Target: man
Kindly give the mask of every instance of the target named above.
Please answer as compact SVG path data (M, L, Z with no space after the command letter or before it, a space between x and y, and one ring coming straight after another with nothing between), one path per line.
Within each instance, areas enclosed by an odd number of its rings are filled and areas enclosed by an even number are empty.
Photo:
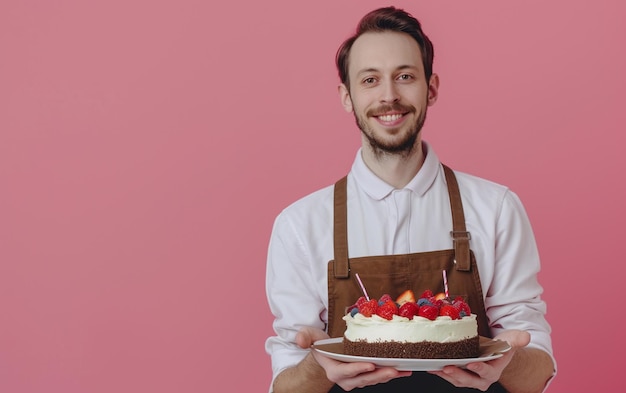
M480 390L494 392L542 392L555 372L549 326L545 319L545 303L539 298L542 290L536 279L539 261L533 234L525 212L517 196L505 187L465 174L452 171L440 163L432 147L422 140L421 131L428 108L438 100L439 76L432 72L433 47L417 20L402 10L388 7L373 11L362 19L354 36L345 41L338 51L336 60L341 81L339 95L345 110L353 113L362 136L362 144L348 176L333 186L317 191L286 208L276 219L269 248L267 272L267 293L277 335L266 340L266 349L273 359L273 392L335 392L359 388L368 392L415 392ZM497 360L472 363L465 369L447 365L442 371L404 373L388 367L377 368L371 363L341 363L309 349L316 340L341 336L343 329L340 318L347 301L356 299L353 276L356 271L376 284L378 277L405 276L423 284L432 278L416 267L444 267L450 284L463 286L474 303L471 309L478 314L481 334L508 341L513 349Z

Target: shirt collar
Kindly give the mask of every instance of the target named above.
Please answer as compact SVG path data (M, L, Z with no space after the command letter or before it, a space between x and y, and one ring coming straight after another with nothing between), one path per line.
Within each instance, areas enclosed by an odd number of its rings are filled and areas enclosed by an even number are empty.
M365 163L362 157L361 147L357 153L356 157L352 166L352 172L358 186L364 190L370 197L376 200L381 200L390 195L395 188L387 183L372 172ZM440 162L434 151L427 142L422 141L425 157L423 165L415 176L404 188L412 191L421 197L430 187L436 178L439 171Z

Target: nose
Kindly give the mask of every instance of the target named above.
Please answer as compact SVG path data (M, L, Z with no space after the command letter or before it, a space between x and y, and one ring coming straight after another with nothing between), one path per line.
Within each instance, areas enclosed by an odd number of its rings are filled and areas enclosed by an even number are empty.
M399 94L396 86L393 81L388 81L382 84L381 89L382 87L381 95L380 99L382 103L391 103L395 102L399 100Z

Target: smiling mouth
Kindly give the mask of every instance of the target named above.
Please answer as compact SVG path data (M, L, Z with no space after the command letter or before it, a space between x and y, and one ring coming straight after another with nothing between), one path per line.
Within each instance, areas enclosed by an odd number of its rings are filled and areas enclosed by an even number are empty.
M398 103L394 103L390 105L382 105L377 108L372 108L366 115L376 118L379 122L387 124L391 124L399 122L407 115L416 111L413 106Z
M382 121L387 122L393 122L398 120L404 116L404 114L385 114L387 115L383 115L375 116Z

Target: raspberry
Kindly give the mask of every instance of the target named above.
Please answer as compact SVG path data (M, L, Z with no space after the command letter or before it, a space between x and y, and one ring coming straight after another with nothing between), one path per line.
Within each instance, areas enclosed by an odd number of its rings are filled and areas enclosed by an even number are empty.
M413 319L414 315L418 315L419 310L419 306L415 303L411 302L407 302L402 305L399 309L398 314L403 317L405 317L409 319Z
M398 314L398 309L396 305L393 301L388 301L385 303L377 309L376 314L385 319L390 320L394 317L392 316Z
M384 295L380 297L379 301L379 305L385 304L388 301L393 301L393 300L389 294L384 294Z
M439 310L436 306L428 305L424 305L419 308L418 315L422 317L424 317L430 320L435 320L439 314Z
M471 314L471 310L468 304L463 301L462 298L460 301L458 298L454 300L453 305L459 312L461 316L461 317L466 316Z
M429 289L427 291L426 289L420 297L421 298L429 298L433 296L433 292Z
M349 313L354 309L358 309L359 306L366 302L366 298L363 296L362 296L357 299L356 303L348 307L347 312Z
M452 319L454 320L456 319L460 319L459 310L455 307L451 305L445 305L440 309L439 314L441 316L448 316Z
M444 303L442 299L438 299L434 296L428 299L430 303L439 308L441 308L442 307Z
M358 307L359 313L366 317L370 317L375 314L378 308L378 303L376 299L370 299L372 300L363 303Z

